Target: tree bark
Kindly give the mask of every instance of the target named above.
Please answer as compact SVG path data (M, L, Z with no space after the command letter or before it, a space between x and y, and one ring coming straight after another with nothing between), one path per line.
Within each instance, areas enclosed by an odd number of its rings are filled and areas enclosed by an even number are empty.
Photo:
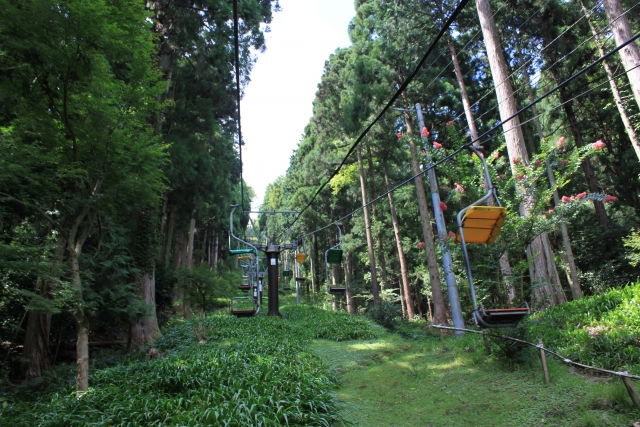
M143 274L140 278L141 294L143 302L147 305L147 312L143 319L132 324L131 329L131 351L143 351L145 346L151 343L160 336L160 332L157 321L155 297L155 271L151 271Z
M506 141L511 168L515 173L513 160L518 159L526 165L530 162L525 145L518 116L506 120L517 113L517 109L497 29L492 16L489 0L476 0L476 3L494 84ZM545 259L551 253L548 236L545 232L540 235L536 236L526 251L529 261L532 261L530 271L533 288L532 293L534 305L544 306L548 304L554 305L566 301L556 271L547 267L554 261ZM525 202L520 207L520 211L523 216L530 216L531 203Z
M411 294L406 258L403 251L402 241L402 237L400 232L398 216L395 208L395 204L393 194L391 191L391 183L389 178L387 164L384 158L382 161L385 182L388 193L388 197L390 208L392 222L400 266L402 292L400 297L404 296L402 303L403 303L403 316L404 314L404 308L406 304L406 314L409 320L413 320L415 316Z
M195 217L196 209L194 208L191 218L188 239L187 253L186 266L187 269L193 269L194 264L193 253L194 249L195 227L196 220ZM185 283L184 296L183 310L183 314L184 318L190 318L191 316L190 299L189 294L190 296L191 283Z
M428 268L430 276L430 282L432 290L433 310L433 323L442 325L446 324L446 310L435 250L430 216L422 176L417 176L414 181L419 209ZM416 145L413 139L413 129L411 116L405 111L405 121L407 128L408 140L410 151L412 168L414 175L421 172L420 166L418 160L418 153ZM406 98L406 93L402 92L402 96L405 109L408 109L408 102ZM399 79L403 80L402 75Z
M604 0L605 10L618 47L633 37L633 34L626 16L623 16L623 10L619 0ZM635 42L632 42L619 51L621 59L632 89L633 95L640 109L640 53Z
M49 370L53 365L50 356L49 339L52 313L48 312L42 312L31 310L28 314L23 350L23 357L26 361L26 370L24 375L27 380L42 376L43 371ZM66 243L62 236L58 234L55 250L52 258L53 262L53 266L49 272L50 280L37 280L35 292L41 296L46 298L50 298L50 293L55 286L55 281L60 275L60 268L63 263Z
M345 294L346 298L347 312L352 315L357 314L357 309L354 298L353 299L354 292L351 286L353 279L353 268L352 255L349 251L346 255L346 290Z
M378 261L382 278L379 289L384 290L389 283L386 264L386 261L383 248L381 232L380 230L375 233L377 254L378 256ZM369 194L373 197L375 193L374 188L374 184L376 181L375 176L375 172L371 150L369 145L366 145L369 177ZM373 202L371 205L374 223L378 221L377 203Z
M171 208L168 212L167 224L166 229L166 233L164 239L164 246L163 257L164 265L167 266L169 265L171 248L172 241L175 221L175 210Z
M380 301L376 269L376 265L371 228L371 221L369 211L367 204L366 184L365 179L362 157L362 153L361 146L358 146L357 151L358 163L360 179L360 182L365 223L365 227L368 250L370 265L372 288L372 292L374 300L374 307L379 307Z
M185 243L184 232L180 230L177 237L174 248L174 270L177 271L183 266L184 259ZM172 298L172 309L175 314L183 311L184 289L176 282L173 287Z

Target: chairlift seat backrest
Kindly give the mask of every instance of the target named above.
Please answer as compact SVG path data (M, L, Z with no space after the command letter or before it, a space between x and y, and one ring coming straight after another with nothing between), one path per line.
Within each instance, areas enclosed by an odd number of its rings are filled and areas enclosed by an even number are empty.
M229 251L230 255L237 255L250 254L255 253L254 249L230 249Z
M252 257L251 256L243 255L244 256L240 256L236 259L239 261L252 260Z
M328 264L340 264L342 260L343 254L343 250L341 249L336 249L332 248L327 251L327 257L326 259Z
M462 227L466 243L472 243L492 245L497 237L502 226L506 218L507 212L506 207L496 206L473 206L466 211L462 220ZM455 237L455 243L461 243L460 233L457 233Z
M283 270L282 273L282 277L291 277L292 273L291 270Z

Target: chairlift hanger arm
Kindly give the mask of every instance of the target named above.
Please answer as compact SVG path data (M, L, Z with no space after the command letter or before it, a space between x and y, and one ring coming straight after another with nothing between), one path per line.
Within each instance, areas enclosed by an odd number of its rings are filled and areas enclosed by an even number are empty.
M235 211L240 205L235 204L237 205L231 205L233 209L232 210L230 216L230 227L229 244L229 248L231 248L231 239L232 237L240 242L245 244L250 247L255 251L257 257L258 251L258 249L253 245L238 237L234 234L234 226L233 228L234 220L234 215Z

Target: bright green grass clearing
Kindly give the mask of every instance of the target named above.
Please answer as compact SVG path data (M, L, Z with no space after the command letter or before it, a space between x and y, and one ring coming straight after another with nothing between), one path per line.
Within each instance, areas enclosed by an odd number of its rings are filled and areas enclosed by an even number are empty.
M312 349L338 373L341 385L337 392L340 410L346 421L358 426L407 426L453 426L629 426L634 421L640 420L640 412L634 410L621 383L617 380L589 377L550 360L551 384L545 385L539 362L535 357L529 364L510 369L505 364L485 355L480 336L466 336L460 339L446 338L446 344L451 350L442 352L439 337L430 336L416 340L405 340L394 334L384 333L379 339L344 342L318 341Z

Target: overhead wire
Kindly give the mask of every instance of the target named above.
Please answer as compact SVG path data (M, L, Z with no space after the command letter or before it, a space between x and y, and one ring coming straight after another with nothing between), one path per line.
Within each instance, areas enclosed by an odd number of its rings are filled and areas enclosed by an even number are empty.
M326 229L352 216L356 213L375 203L385 196L396 191L398 189L409 183L418 177L446 162L468 147L479 141L504 124L548 97L553 93L584 74L600 63L616 53L629 44L634 42L640 38L640 32L627 41L613 49L607 53L554 87L519 110L509 117L497 123L477 138L464 144L452 152L436 162L426 167L421 171L406 179L389 190L381 194L367 203L329 224L300 236L301 239L317 233ZM511 128L503 131L501 135L515 128Z

